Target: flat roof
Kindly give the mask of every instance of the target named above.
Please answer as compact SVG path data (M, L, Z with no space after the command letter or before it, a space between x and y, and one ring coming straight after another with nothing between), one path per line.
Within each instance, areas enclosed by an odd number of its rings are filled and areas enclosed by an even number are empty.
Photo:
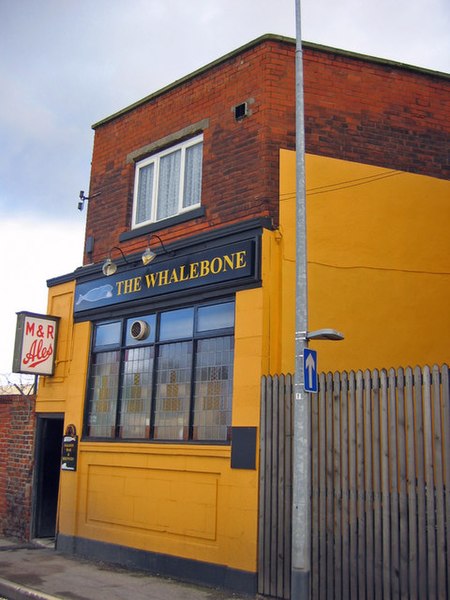
M272 34L265 34L228 53L183 77L141 99L130 105L93 124L91 129L95 129L121 116L179 86L217 66L226 61L247 51L253 47L269 41L273 41L290 45L296 45L296 40L293 38ZM407 64L335 48L306 41L302 41L302 48L309 49L321 52L343 56L358 60L411 71L425 75L441 77L446 79L450 78L449 74L418 67Z

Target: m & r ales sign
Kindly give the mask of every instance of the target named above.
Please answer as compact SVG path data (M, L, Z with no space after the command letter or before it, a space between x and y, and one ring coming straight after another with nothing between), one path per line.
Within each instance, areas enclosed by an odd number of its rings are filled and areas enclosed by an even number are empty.
M27 312L18 312L17 319L15 345L13 359L13 373L19 373L41 375L53 375L55 362L56 345L59 317L38 314Z

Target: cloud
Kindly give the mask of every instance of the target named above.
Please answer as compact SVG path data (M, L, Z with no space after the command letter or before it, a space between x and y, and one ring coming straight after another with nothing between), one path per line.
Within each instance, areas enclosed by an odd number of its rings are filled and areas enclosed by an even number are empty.
M2 282L2 291L0 309L0 330L2 334L2 342L0 346L0 374L11 373L16 321L16 312L27 311L46 314L47 308L47 293L46 280L74 271L82 262L82 253L84 234L84 222L75 220L70 224L66 221L44 221L31 218L17 220L13 218L0 220L0 251L1 261L0 274Z
M447 32L450 26L450 6L446 0L399 0L393 4L390 0L379 0L375 2L367 2L360 0L346 0L340 3L328 2L303 2L304 39L352 51L435 70L448 71L450 64L450 39Z

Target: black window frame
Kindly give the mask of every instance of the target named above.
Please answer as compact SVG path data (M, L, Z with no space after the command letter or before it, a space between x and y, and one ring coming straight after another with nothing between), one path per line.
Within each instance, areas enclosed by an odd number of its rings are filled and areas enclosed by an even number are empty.
M91 442L149 443L204 444L222 445L231 443L232 388L234 373L234 345L235 323L235 295L206 301L148 310L142 307L138 313L113 316L92 322L90 358L88 373L84 414L83 440ZM228 400L229 404L229 417L226 424L226 436L221 438L196 439L194 421L196 410L196 398L194 394L197 381L196 376L196 367L199 341L213 338L231 338L231 362L227 365L230 371L227 381L230 388ZM181 439L176 437L160 438L155 437L155 409L157 401L156 392L156 377L161 346L188 341L192 346L192 360L190 368L189 420L187 435ZM120 432L121 422L121 409L124 400L122 390L127 351L135 349L153 347L151 395L149 402L149 432L145 437L122 437ZM115 410L114 436L89 435L89 423L91 403L91 383L96 356L109 352L119 352L119 369ZM165 340L160 338L161 315L190 308L194 309L192 335ZM233 304L233 325L229 327L221 327L198 332L198 311L205 307L219 306L223 304ZM155 314L156 333L152 342L139 344L127 344L127 323L136 319L148 317ZM96 345L96 334L99 326L117 322L121 323L120 341L116 344Z

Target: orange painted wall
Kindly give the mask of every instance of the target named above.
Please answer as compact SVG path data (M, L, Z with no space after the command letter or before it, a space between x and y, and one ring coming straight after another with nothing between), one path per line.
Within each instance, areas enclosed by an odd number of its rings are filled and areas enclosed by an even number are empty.
M311 347L319 350L319 371L393 367L448 362L450 358L450 237L447 229L450 219L450 182L444 180L319 156L306 155L307 234L309 331L330 326L344 333L346 341L338 342L325 341L310 343ZM281 155L280 216L283 251L282 269L283 275L283 371L293 371L294 350L295 214L295 152L282 150Z

